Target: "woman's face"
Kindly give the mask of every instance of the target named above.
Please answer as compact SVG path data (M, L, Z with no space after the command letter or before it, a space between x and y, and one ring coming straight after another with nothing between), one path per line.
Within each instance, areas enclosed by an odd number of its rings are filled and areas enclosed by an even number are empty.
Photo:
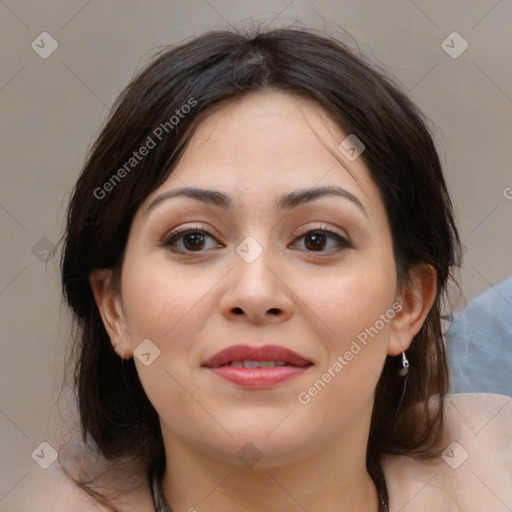
M394 331L400 305L390 229L382 199L362 159L338 147L347 136L315 102L282 92L255 93L220 105L201 124L181 160L165 182L147 198L135 216L128 239L122 273L119 307L122 334L116 339L127 357L135 354L135 364L146 393L159 414L166 444L180 443L213 458L239 464L247 451L269 467L285 461L291 462L334 446L340 438L366 440L376 384L387 354L400 354L399 338ZM286 367L244 368L261 365L251 362L213 368L230 360L288 360ZM235 344L255 349L271 345L270 352L234 352L219 360L211 357ZM208 191L194 196L177 193L187 187ZM300 355L300 361L278 350L284 348Z

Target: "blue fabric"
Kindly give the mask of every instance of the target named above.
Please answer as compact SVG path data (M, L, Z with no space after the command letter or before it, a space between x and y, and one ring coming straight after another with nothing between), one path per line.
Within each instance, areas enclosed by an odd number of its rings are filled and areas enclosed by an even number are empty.
M512 275L506 280L491 288L469 302L465 308L453 321L447 333L448 348L450 360L451 378L451 392L459 393L472 392L482 392L512 395Z

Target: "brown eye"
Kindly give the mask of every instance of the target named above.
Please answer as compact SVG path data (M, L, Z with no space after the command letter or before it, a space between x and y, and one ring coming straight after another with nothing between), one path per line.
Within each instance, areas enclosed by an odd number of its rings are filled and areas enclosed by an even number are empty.
M163 246L172 248L170 249L177 252L202 252L207 249L214 247L223 247L216 242L215 238L207 232L203 230L191 229L183 230L173 234L163 242ZM209 239L215 242L208 247L208 241Z
M183 243L184 247L188 250L194 251L195 250L199 250L203 248L205 244L205 236L201 233L189 233L183 236Z
M348 241L337 233L327 228L322 228L308 231L296 239L299 240L304 239L304 245L308 252L327 252L341 248L343 249L351 246ZM332 242L334 239L334 248ZM331 246L329 247L331 241Z
M322 250L325 246L327 242L327 238L325 234L316 232L317 233L307 234L305 237L305 246L310 250L316 251L317 250Z

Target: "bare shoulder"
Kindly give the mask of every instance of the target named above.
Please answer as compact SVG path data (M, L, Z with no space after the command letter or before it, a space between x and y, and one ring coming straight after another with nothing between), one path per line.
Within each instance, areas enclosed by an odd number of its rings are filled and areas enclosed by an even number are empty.
M143 472L137 470L134 466L120 465L111 466L99 457L86 460L81 451L75 448L80 443L70 443L59 450L59 459L45 470L35 466L21 479L0 503L0 512L66 512L77 510L84 512L110 512L110 509L80 487L74 480L80 473L82 479L90 481L92 475L95 489L119 494L115 500L115 505L119 512L153 512L154 508L148 485Z
M447 395L445 411L445 422L439 455L429 460L421 460L408 456L386 456L383 461L383 468L389 490L391 511L399 510L406 512L429 510L457 512L481 511L496 512L512 510L512 406L512 397L493 394L468 393Z
M50 467L45 470L35 466L30 472L23 477L1 502L0 512L34 512L43 510L50 512L68 512L72 510L79 510L85 512L101 512L107 509L96 503L79 487L72 480L63 470L57 460Z
M477 423L481 421L485 422L484 428L490 427L488 432L499 431L503 427L510 426L510 421L512 421L512 397L506 395L486 393L460 393L458 394L448 394L446 401L447 423L450 426L450 421L458 416L458 420L462 420L470 427L476 428L478 425L471 421L469 417L473 417Z

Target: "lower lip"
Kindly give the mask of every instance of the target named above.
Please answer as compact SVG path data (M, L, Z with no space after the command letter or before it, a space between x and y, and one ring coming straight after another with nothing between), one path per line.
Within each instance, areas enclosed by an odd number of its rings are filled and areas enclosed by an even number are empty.
M235 384L246 388L257 389L261 389L273 387L281 383L297 377L301 375L308 370L309 366L304 367L286 366L266 368L253 368L249 369L229 366L224 366L215 368L207 368L221 378Z

